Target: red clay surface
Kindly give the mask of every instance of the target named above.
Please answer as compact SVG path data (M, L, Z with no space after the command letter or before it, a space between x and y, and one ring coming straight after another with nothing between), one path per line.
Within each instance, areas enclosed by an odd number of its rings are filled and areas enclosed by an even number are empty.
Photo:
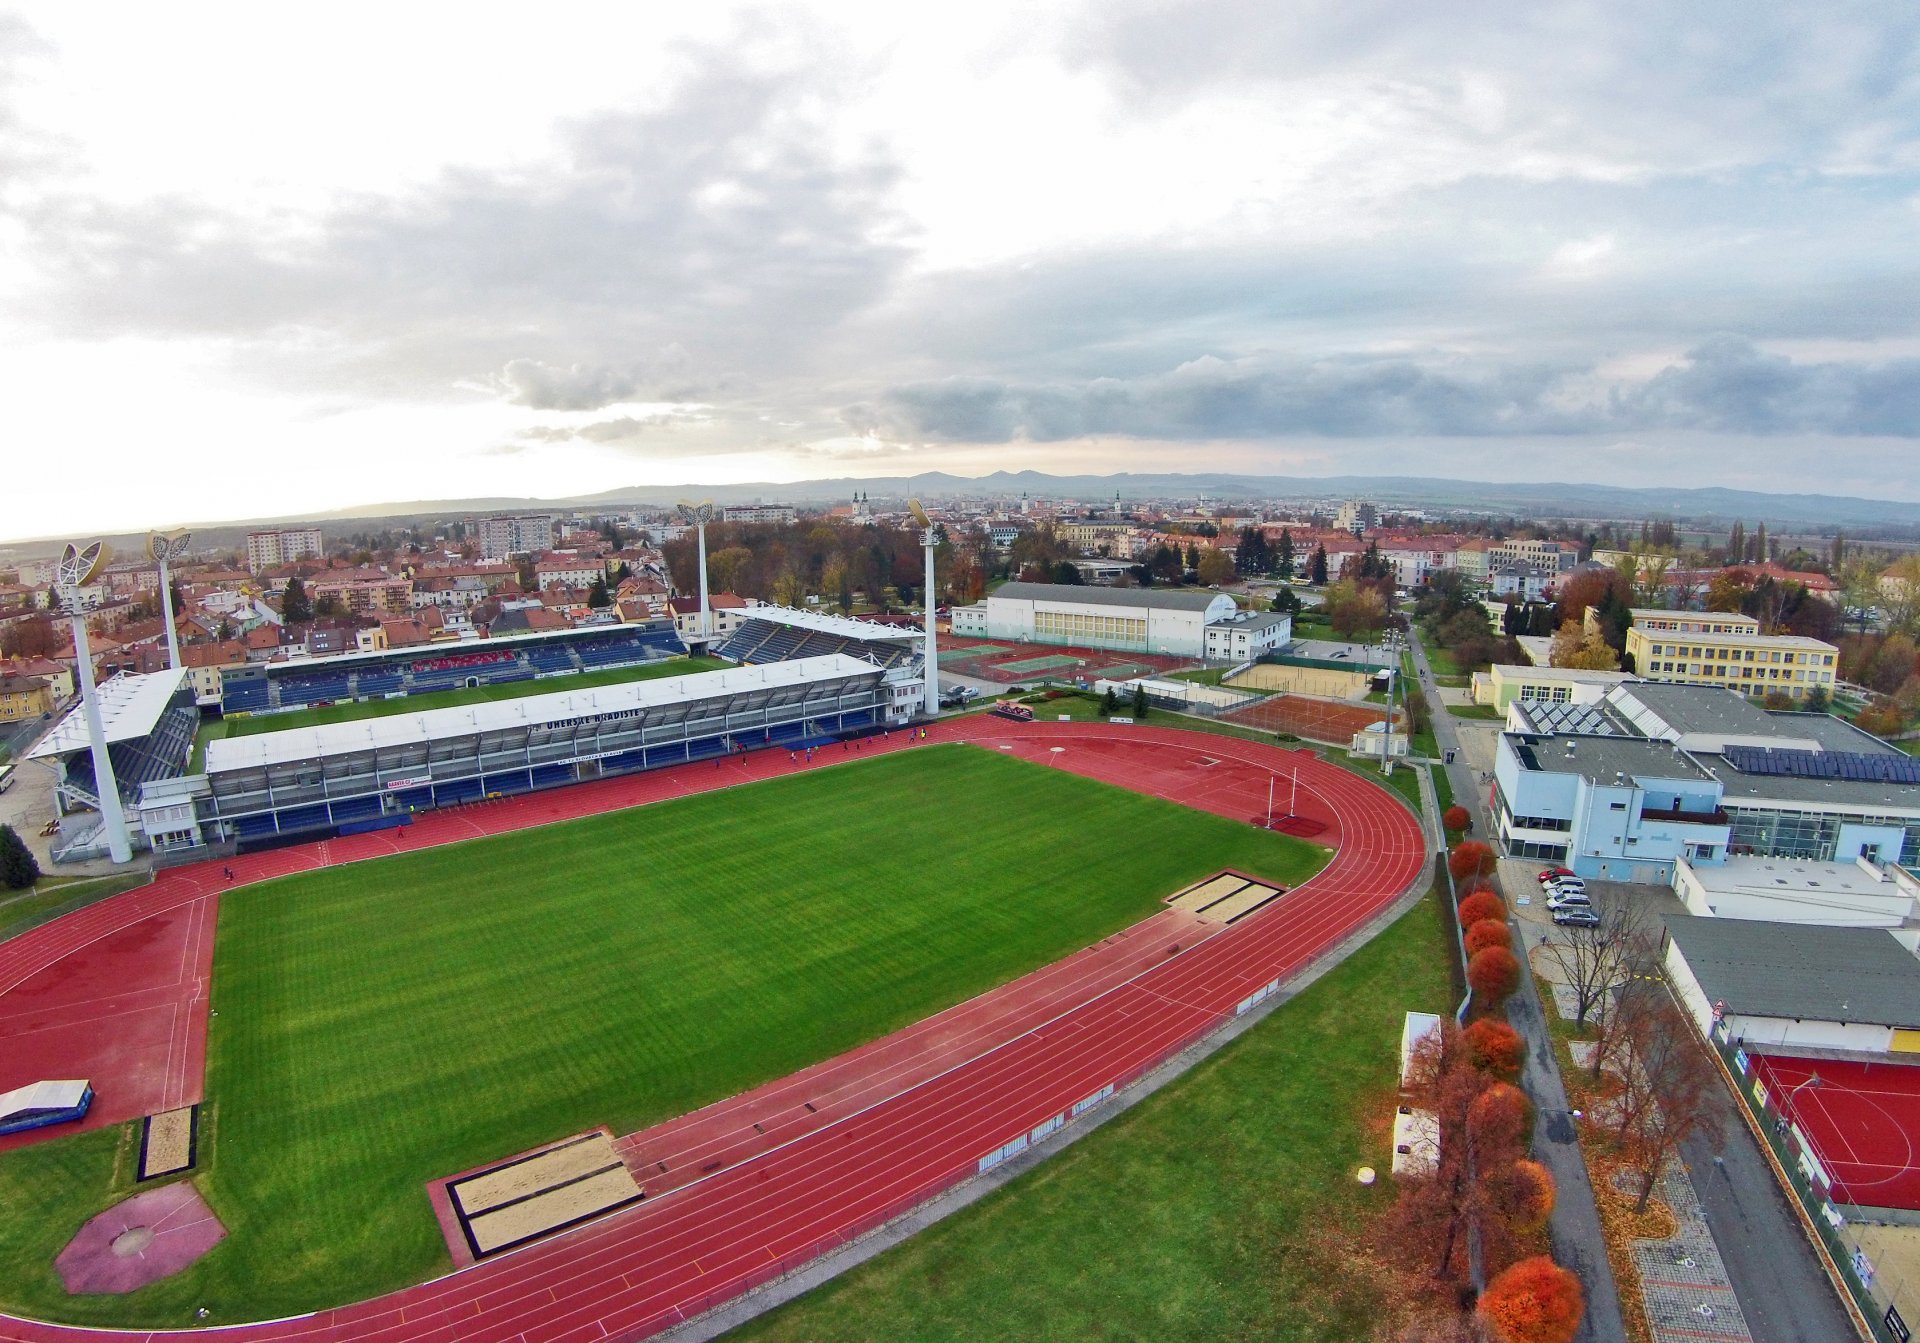
M941 654L973 648L1006 650L1001 652L987 651L975 657L955 658L943 657L941 671L1007 684L1048 679L1089 683L1098 678L1123 679L1155 675L1200 665L1196 660L1162 655L1013 641L941 638ZM1081 665L1063 665L1026 669L1006 664L1020 664L1051 657L1071 658Z
M624 1140L633 1161L695 1166L689 1185L601 1221L386 1297L290 1320L219 1330L223 1339L432 1340L448 1343L535 1343L642 1338L716 1305L844 1243L977 1172L981 1160L1111 1085L1123 1085L1234 1016L1236 1005L1270 982L1295 974L1387 908L1426 873L1426 845L1416 818L1387 790L1309 755L1247 741L1149 726L1019 723L977 714L932 728L932 741L968 740L1237 819L1264 814L1270 779L1298 777L1298 811L1339 848L1324 871L1242 921L1195 944L1162 915L1026 979L1012 1000L990 994L840 1058ZM834 763L863 753L828 749L799 764L776 750L429 815L406 832L382 832L235 860L242 881L577 816ZM104 926L126 926L223 884L218 865L168 873L159 884L86 910ZM0 1340L122 1340L128 1334L0 1319ZM8 962L33 965L30 940L58 955L61 921L0 947L0 985ZM968 1009L997 997L1018 1022L968 1021ZM864 750L913 749L908 733L897 732ZM834 1111L823 1119L805 1111L817 1090ZM947 1027L972 1035L970 1044L949 1044ZM125 903L138 917L101 914Z
M1811 1143L1815 1156L1832 1180L1830 1198L1837 1203L1870 1207L1920 1210L1920 1066L1751 1055L1759 1078L1767 1088L1771 1108L1790 1117ZM1787 1099L1790 1092L1817 1071L1820 1081Z
M135 1195L89 1219L56 1258L56 1267L69 1293L122 1294L175 1274L199 1259L225 1236L225 1230L191 1182L181 1181Z
M1224 721L1268 731L1283 732L1308 739L1344 745L1357 733L1386 718L1385 706L1340 702L1286 694L1276 694L1243 707L1231 710L1220 716ZM1396 721L1403 721L1403 716L1396 711Z

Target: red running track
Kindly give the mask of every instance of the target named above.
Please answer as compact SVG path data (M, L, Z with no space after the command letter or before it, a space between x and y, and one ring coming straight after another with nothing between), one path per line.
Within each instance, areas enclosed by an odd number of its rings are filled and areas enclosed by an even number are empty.
M388 1296L291 1320L220 1330L225 1338L540 1343L644 1337L731 1298L865 1232L978 1171L982 1158L1052 1122L1108 1085L1124 1085L1228 1019L1250 993L1299 971L1389 906L1426 873L1426 844L1414 816L1379 786L1301 753L1215 736L1142 726L1023 724L979 716L934 728L934 741L968 739L1240 819L1264 813L1270 779L1284 801L1298 778L1298 812L1324 823L1339 849L1323 872L1256 914L935 1076L713 1173L675 1193L545 1242ZM524 799L476 824L470 814L428 818L422 839L534 824L562 815L608 809L610 786L666 797L699 790L698 776L764 777L794 767L777 753L761 752L712 771L701 765ZM22 1341L168 1337L0 1320L0 1339ZM260 857L293 870L366 855L362 841L374 836ZM871 750L907 748L903 733ZM152 887L105 904L156 897ZM823 751L816 766L851 753Z

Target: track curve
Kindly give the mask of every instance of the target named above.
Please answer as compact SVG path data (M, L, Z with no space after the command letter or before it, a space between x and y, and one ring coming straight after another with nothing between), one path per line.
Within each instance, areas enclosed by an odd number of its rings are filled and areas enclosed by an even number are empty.
M864 1233L978 1171L981 1158L1049 1122L1109 1084L1124 1085L1234 1016L1236 1005L1261 987L1295 974L1382 912L1426 874L1427 842L1415 817L1385 788L1305 753L1222 736L1141 725L1019 723L977 715L933 727L930 741L973 741L1240 820L1262 816L1271 787L1298 792L1296 811L1326 826L1335 854L1323 871L1251 917L948 1070L664 1197L525 1249L386 1296L289 1320L200 1330L133 1331L63 1326L0 1316L0 1341L32 1343L209 1337L318 1343L543 1343L642 1338L709 1309ZM793 771L777 751L738 758L724 770L695 766L528 797L490 812L486 826L458 816L428 818L416 839L310 845L244 860L247 881L582 814ZM0 944L0 1016L8 992L100 938L224 888L220 866L202 864ZM874 750L913 749L907 734L897 732ZM845 758L828 750L813 768Z

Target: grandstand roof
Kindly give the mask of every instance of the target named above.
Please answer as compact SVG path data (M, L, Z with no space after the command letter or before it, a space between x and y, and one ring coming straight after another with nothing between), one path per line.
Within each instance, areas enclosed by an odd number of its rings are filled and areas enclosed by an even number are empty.
M1003 599L1030 601L1047 601L1065 604L1167 609L1204 612L1224 594L1203 589L1121 588L1023 582L1009 582L988 594L986 600Z
M476 652L502 651L511 652L552 643L564 643L622 630L633 634L639 627L612 623L553 630L499 634L494 636L435 641L425 646L348 652L318 657L300 657L260 664L271 677L310 675L356 670L388 660L412 662L422 656L434 657Z
M207 746L207 774L318 758L377 747L391 747L463 737L474 733L624 713L749 692L854 677L876 677L880 673L873 665L842 653L815 657L519 698L210 741Z
M877 622L794 608L775 606L752 607L747 619L762 620L858 640L895 642L923 638L923 631L908 627L888 625Z
M137 740L151 734L188 676L184 670L167 670L145 674L121 674L98 686L96 694L107 744ZM78 699L68 713L26 755L31 760L68 754L89 748L88 722Z

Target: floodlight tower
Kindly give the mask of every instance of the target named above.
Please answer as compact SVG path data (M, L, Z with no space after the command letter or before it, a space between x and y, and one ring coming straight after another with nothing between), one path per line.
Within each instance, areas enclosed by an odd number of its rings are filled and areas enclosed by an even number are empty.
M162 607L165 624L170 667L177 672L182 665L171 590L170 563L185 554L191 536L185 529L169 533L150 533L147 542L148 555L157 564Z
M696 504L682 500L677 506L678 512L686 523L696 528L697 536L699 598L699 638L703 643L711 637L711 631L707 568L706 527L714 518L714 505L710 499Z
M925 662L925 687L924 710L931 716L939 713L938 665L936 644L935 587L935 549L937 537L934 525L919 500L909 500L909 507L917 525L921 528L921 540L924 554Z
M96 694L84 611L79 590L89 584L111 559L111 549L103 542L96 542L81 550L68 543L56 571L56 586L71 623L83 709L88 726L96 792L113 862L126 863L132 859L132 849L109 753Z

